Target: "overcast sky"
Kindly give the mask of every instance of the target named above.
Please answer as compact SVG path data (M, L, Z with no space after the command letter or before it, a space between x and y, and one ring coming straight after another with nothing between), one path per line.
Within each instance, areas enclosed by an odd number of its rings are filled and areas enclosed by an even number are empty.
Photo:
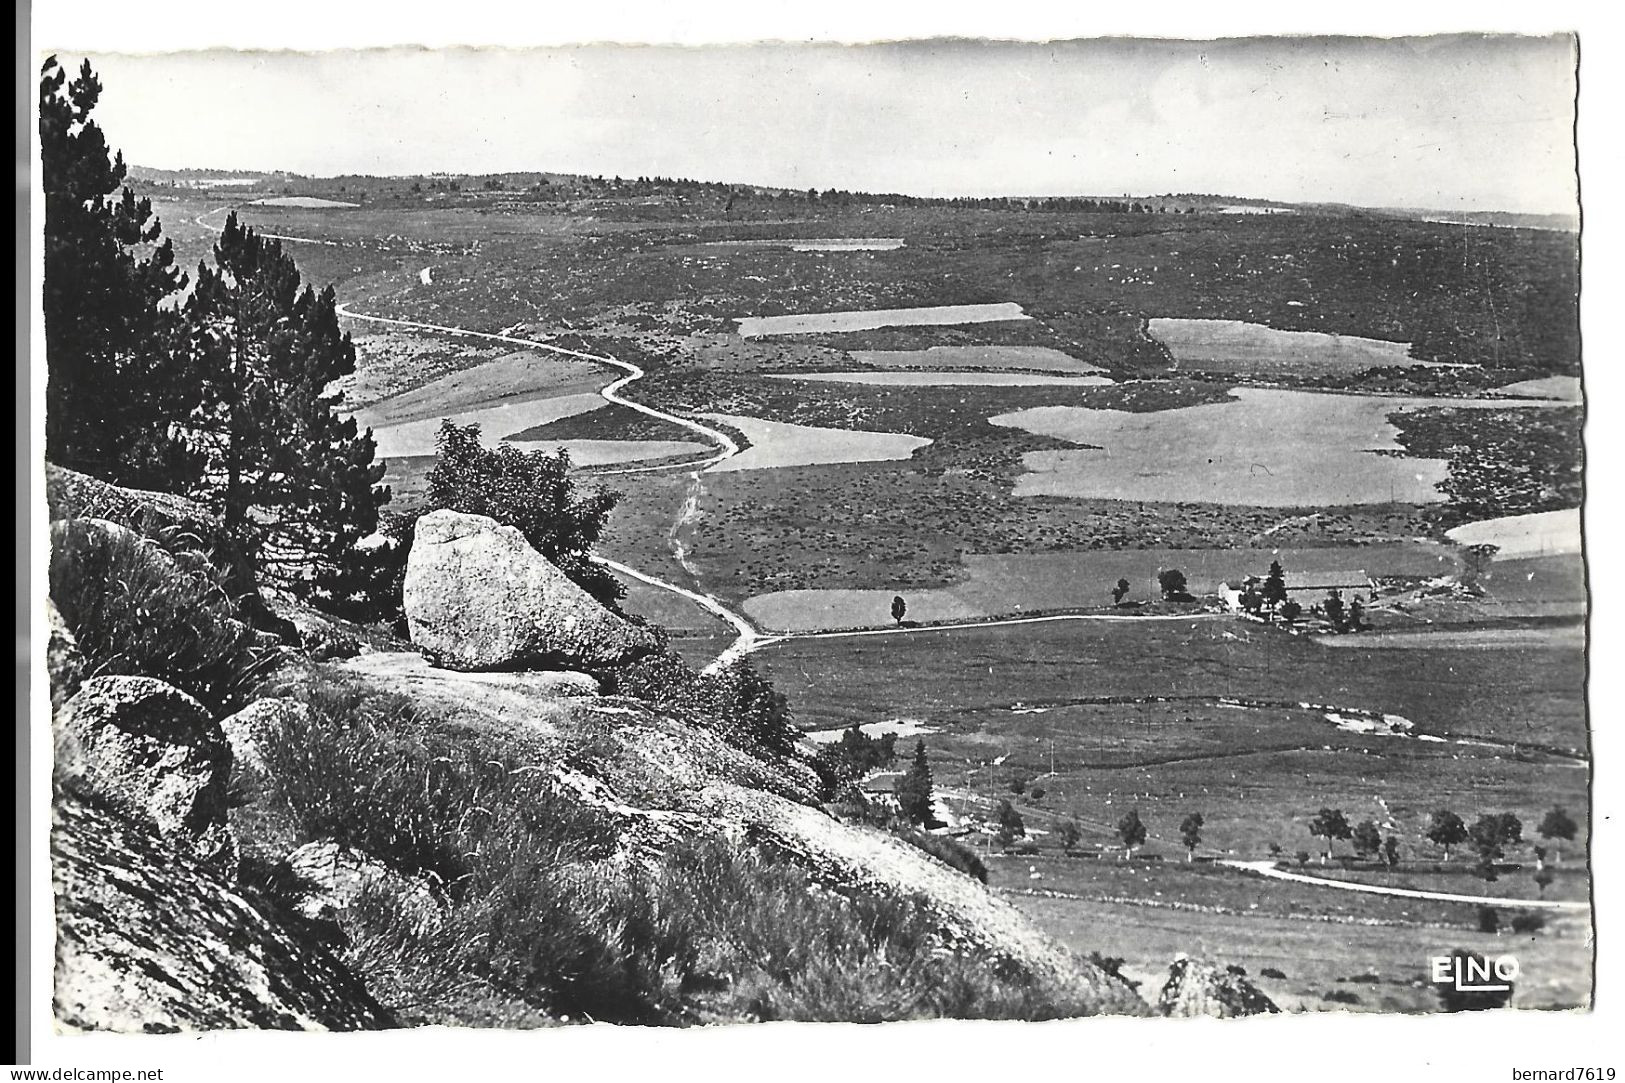
M153 166L291 170L308 174L545 171L663 175L786 186L900 191L930 195L1205 192L1289 200L1542 212L1574 211L1573 52L1568 38L1442 37L1403 39L1262 39L1210 42L1111 39L1052 44L936 42L862 46L808 45L685 47L592 46L525 50L465 49L306 53L221 51L159 55L92 54L107 89L96 116L130 162Z

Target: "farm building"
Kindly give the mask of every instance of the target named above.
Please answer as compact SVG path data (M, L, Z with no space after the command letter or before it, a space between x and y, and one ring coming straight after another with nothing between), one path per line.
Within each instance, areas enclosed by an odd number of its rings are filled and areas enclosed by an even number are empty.
M1361 603L1375 601L1377 597L1374 581L1364 570L1342 571L1286 572L1284 576L1288 600L1297 602L1306 612L1323 603L1331 590L1339 591L1345 603L1358 599ZM1220 594L1228 608L1234 611L1241 611L1241 598L1250 587L1261 592L1265 576L1251 575L1241 580L1225 581L1221 587Z

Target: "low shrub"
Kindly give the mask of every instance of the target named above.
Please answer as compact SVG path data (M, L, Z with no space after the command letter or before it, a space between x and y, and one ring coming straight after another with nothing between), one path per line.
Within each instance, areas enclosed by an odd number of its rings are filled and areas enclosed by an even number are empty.
M1540 931L1545 928L1547 921L1544 915L1534 912L1521 912L1514 916L1510 924L1513 932L1520 934L1532 934Z
M988 877L986 866L974 850L953 839L912 828L894 828L893 833L898 837L956 869L986 884Z
M188 693L219 718L246 704L258 682L282 657L277 648L258 646L255 632L239 618L236 605L226 589L224 575L203 553L176 543L169 552L154 539L89 520L75 519L52 524L49 574L49 594L85 658L85 675L132 675L159 678Z
M1321 999L1326 1002L1354 1005L1361 1003L1361 997L1349 990L1330 990L1323 993Z
M1285 980L1287 976L1283 971L1273 967L1265 967L1260 970L1260 977L1268 979Z
M786 697L755 669L748 659L740 658L716 674L698 674L671 651L657 652L617 671L610 677L613 692L644 700L663 709L689 714L700 724L761 755L788 756L793 752L801 735L794 726Z

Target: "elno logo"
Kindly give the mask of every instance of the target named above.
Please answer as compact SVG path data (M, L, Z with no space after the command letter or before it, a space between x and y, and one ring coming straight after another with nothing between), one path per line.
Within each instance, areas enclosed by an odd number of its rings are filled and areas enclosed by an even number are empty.
M1436 985L1447 985L1459 992L1510 992L1521 970L1517 958L1512 955L1502 955L1491 960L1472 954L1458 954L1450 956L1434 956L1430 958L1432 982Z

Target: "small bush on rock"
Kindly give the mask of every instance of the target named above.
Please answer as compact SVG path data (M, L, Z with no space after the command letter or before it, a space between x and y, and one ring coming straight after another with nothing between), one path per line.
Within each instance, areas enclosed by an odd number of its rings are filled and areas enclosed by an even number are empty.
M481 445L479 425L459 426L447 418L438 432L436 462L428 477L427 510L447 509L467 514L480 515L519 529L533 547L603 605L614 607L625 590L607 569L593 562L589 556L621 494L601 488L580 492L571 476L568 452L523 452L505 443L491 450Z

